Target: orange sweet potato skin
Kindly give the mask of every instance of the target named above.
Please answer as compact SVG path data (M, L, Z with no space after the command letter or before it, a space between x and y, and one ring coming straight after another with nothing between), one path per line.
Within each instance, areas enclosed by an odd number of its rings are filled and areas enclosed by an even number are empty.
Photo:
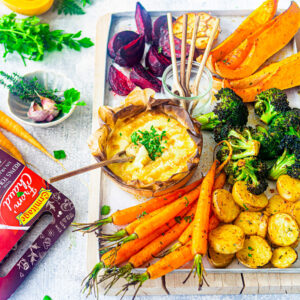
M210 55L207 61L207 67L213 72L215 71L214 67L214 63L220 60L237 47L250 35L256 31L259 27L265 24L274 17L277 9L278 0L267 0L249 15L231 35L224 40L224 41L211 51Z
M242 98L244 102L251 102L255 101L255 96L259 93L263 91L271 88L286 89L294 87L300 85L300 52L279 62L271 64L260 71L246 78L239 80L224 80L223 86L231 88Z
M255 38L252 46L244 61L237 67L233 69L227 66L225 62L219 61L215 63L215 69L217 74L227 79L235 79L247 77L254 73L266 60L285 46L290 41L300 28L300 9L296 3L293 1L288 9L273 20L270 21L270 25L265 25L266 29L257 36L254 34Z

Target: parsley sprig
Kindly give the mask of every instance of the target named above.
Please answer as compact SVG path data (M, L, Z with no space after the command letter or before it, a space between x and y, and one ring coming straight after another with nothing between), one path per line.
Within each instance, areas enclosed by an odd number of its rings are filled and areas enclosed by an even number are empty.
M91 0L57 0L55 1L54 10L58 10L58 14L71 15L80 15L85 14L85 11L83 9L86 5L87 4L91 4Z
M163 137L167 136L166 135L166 131L162 131L159 135L156 129L155 129L153 125L152 125L149 132L148 130L143 131L139 130L134 132L131 136L131 141L136 145L140 144L144 146L146 149L150 158L154 161L156 158L161 156L165 148L162 144Z
M87 48L94 45L90 38L81 38L81 30L74 34L70 33L66 33L62 30L55 30L51 31L48 23L40 23L40 19L38 17L34 16L21 19L16 18L15 12L8 15L3 15L0 19L0 44L3 44L5 50L3 55L4 59L9 53L17 52L23 60L24 65L26 65L26 59L30 60L39 61L43 60L45 53L55 51L61 51L65 45L66 46L79 52L82 47Z

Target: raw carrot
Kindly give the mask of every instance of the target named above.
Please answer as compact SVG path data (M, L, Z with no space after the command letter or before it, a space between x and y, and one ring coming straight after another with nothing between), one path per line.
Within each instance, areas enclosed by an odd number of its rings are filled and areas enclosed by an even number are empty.
M192 253L194 256L194 264L193 269L195 266L199 279L199 289L201 288L203 279L203 271L202 256L206 254L207 248L207 240L209 223L209 219L211 203L212 192L214 184L214 180L216 169L217 160L215 161L205 177L202 183L194 221L193 223L192 244Z
M107 218L97 221L93 223L72 223L79 228L75 231L79 230L85 232L92 232L98 229L105 224L112 223L116 225L125 225L130 223L140 216L141 214L145 213L149 214L149 213L167 205L168 204L176 200L197 187L202 181L202 179L196 181L191 184L184 187L168 194L150 199L146 202L121 210L117 211Z
M138 238L142 238L146 236L173 218L177 215L186 207L190 205L197 200L199 196L200 188L198 187L186 194L169 205L161 212L153 217L149 220L142 223L135 229L134 233L127 237L122 240L122 244L127 242Z
M194 258L191 250L192 246L191 241L190 242L164 257L152 265L148 267L146 272L142 274L131 274L131 278L129 281L129 283L124 286L123 291L126 292L129 286L139 284L134 296L135 297L142 284L149 279L155 279L165 275L173 271L174 270L179 268Z
M10 132L26 141L38 149L46 155L55 161L58 162L38 141L34 138L19 124L11 118L4 113L4 112L0 111L0 127Z
M21 154L17 148L4 134L0 132L0 147L4 149L3 150L18 160L23 164L25 165L26 164Z

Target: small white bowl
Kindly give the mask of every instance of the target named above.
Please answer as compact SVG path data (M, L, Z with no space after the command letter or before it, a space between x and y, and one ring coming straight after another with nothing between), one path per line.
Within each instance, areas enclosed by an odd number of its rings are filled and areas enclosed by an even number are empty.
M75 110L76 106L73 106L70 111L66 114L62 112L51 122L36 122L27 117L27 113L29 109L31 103L29 101L28 103L24 102L18 97L14 95L9 91L8 96L8 106L11 113L16 119L25 124L37 127L45 128L55 126L59 124L68 118ZM70 88L74 87L73 82L63 74L52 71L41 71L36 71L25 74L24 77L30 79L36 77L41 84L46 88L52 89L56 89L62 92Z

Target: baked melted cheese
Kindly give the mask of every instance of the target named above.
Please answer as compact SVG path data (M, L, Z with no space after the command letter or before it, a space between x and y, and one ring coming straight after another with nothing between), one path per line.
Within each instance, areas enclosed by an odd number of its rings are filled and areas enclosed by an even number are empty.
M187 132L187 131L177 120L170 118L165 114L151 111L147 111L126 120L118 120L114 129L108 140L107 153L108 160L119 152L126 149L127 155L132 155L136 158L131 162L119 164L113 164L109 166L112 172L121 178L125 183L133 180L139 180L145 185L150 184L156 181L166 181L174 174L188 171L187 161L195 155L197 150L197 146ZM136 130L146 131L150 131L151 126L154 126L159 135L165 129L166 135L163 139L162 146L164 147L162 155L154 160L151 160L145 147L141 145L135 146L131 140L131 136Z

